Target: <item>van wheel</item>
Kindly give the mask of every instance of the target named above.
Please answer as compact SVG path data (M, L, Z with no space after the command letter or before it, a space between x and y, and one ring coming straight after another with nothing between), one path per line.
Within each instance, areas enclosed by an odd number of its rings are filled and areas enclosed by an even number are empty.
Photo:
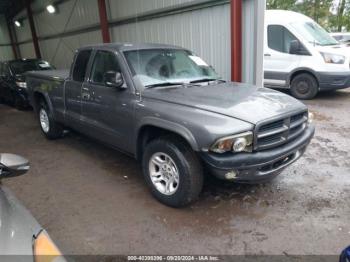
M294 77L291 83L291 94L295 97L299 99L307 100L312 99L317 95L319 86L317 80L311 75L307 73L303 73Z
M198 198L203 186L203 174L201 162L198 157L188 144L180 138L170 136L168 137L160 138L150 142L145 149L142 160L142 165L144 177L154 197L163 204L173 207L180 207L188 205Z
M39 121L40 126L43 133L47 138L51 140L59 138L63 136L63 132L64 130L62 126L54 120L52 115L47 105L44 101L40 101L40 106L38 111Z

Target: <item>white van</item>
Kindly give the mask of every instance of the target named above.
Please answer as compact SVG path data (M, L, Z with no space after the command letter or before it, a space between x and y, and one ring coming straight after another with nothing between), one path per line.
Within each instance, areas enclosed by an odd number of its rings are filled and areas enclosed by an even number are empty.
M350 87L350 76L349 59L350 48L342 46L320 26L310 18L301 14L289 11L279 10L268 10L266 14L264 64L264 77L265 86L275 88L290 88L291 94L297 98L302 99L312 99L319 91L340 89Z

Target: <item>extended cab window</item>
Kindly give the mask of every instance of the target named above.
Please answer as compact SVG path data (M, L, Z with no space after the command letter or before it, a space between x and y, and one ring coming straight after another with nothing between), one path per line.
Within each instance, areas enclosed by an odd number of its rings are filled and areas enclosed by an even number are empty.
M297 40L297 38L287 29L283 26L279 25L271 25L269 26L268 27L268 47L276 51L278 51L284 53L289 53L290 47L290 43L295 40Z
M92 50L83 50L78 53L73 70L73 79L74 81L83 82L85 77L88 64Z
M106 51L98 51L96 54L93 64L92 69L92 73L91 78L92 82L102 84L106 83L105 82L105 74L110 71L114 71L115 72L120 71L120 68L116 57L114 53Z

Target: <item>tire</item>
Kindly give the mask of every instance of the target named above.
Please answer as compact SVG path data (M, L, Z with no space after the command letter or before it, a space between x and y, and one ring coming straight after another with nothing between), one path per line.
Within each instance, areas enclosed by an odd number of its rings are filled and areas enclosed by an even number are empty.
M301 73L293 78L291 82L291 94L296 98L304 100L308 100L312 99L317 95L319 86L317 80L311 74L305 73Z
M41 130L46 137L51 140L57 139L63 136L63 132L64 130L62 126L54 120L52 114L49 109L47 105L44 101L41 101L39 106L38 115L39 123Z
M152 194L157 200L166 205L173 207L182 207L188 205L196 200L202 190L203 184L203 172L201 163L198 157L189 145L181 139L173 136L169 136L154 140L147 144L142 159L142 164L143 174L148 186L151 190ZM161 164L166 164L165 160L169 160L166 157L170 158L170 161L166 167L165 171L161 171L161 165L158 166L158 172L165 172L163 175L155 176L151 178L151 174L157 171L157 165L153 160L157 160L158 164L160 159L162 160ZM160 180L166 176L170 177L169 182L173 176L172 185L168 187L170 191L166 193L165 180L155 183L156 179ZM166 172L169 171L170 175Z

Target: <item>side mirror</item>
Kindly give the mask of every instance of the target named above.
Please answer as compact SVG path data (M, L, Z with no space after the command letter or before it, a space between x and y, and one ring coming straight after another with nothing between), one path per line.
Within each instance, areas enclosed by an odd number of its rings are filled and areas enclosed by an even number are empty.
M104 78L106 86L114 87L118 88L122 88L124 83L124 81L121 72L117 71L118 72L113 71L109 71L104 74Z
M302 44L299 40L294 40L290 42L290 44L289 53L295 55L309 55L309 53Z
M25 174L29 169L30 168L29 161L26 159L20 156L11 154L7 154L3 153L5 154L0 154L0 179L18 176Z

